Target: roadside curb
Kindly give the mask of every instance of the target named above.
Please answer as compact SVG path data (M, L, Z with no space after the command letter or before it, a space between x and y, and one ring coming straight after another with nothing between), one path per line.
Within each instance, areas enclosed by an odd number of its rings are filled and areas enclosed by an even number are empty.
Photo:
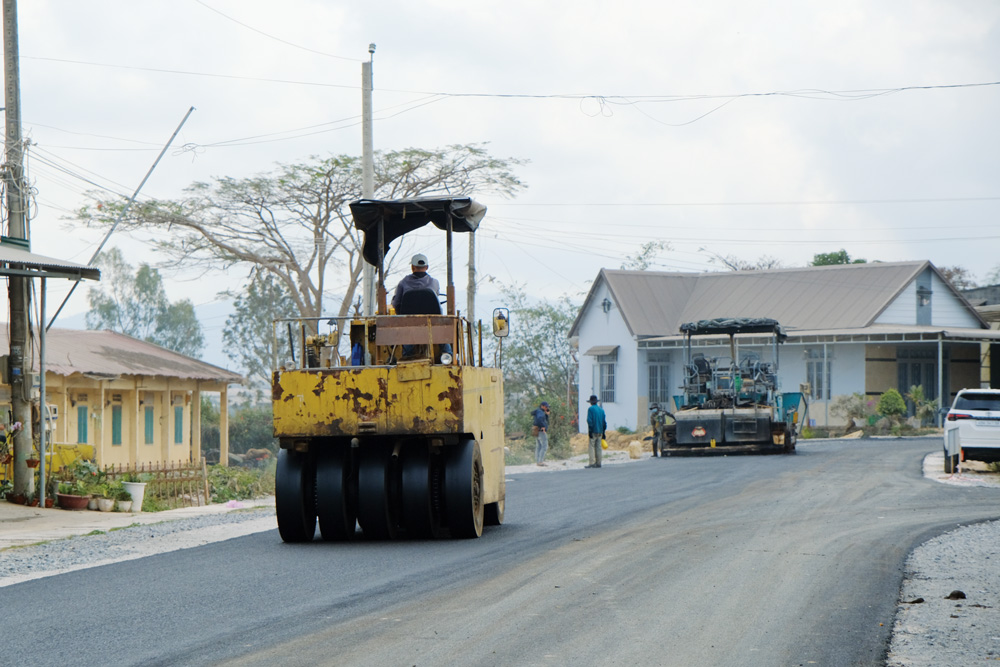
M268 497L259 499L239 501L196 507L188 507L158 512L129 513L85 511L69 511L57 508L47 508L29 507L0 500L0 551L11 548L90 534L95 531L105 532L134 525L142 525L172 521L201 516L258 508L274 507L274 497Z

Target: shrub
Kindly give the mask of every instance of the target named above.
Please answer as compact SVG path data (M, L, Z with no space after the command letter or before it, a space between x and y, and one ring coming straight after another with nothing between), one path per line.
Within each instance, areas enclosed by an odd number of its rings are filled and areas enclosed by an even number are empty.
M835 416L844 418L847 423L848 428L853 427L855 419L863 423L870 421L867 419L875 414L874 406L873 402L860 393L854 393L850 395L840 395L835 397L832 401L830 407L831 414Z
M273 495L274 489L275 464L272 463L262 468L227 467L218 465L209 467L209 485L212 502L223 503L232 500L244 500Z
M880 396L876 409L879 414L889 419L894 423L898 422L900 418L907 413L907 409L905 401L897 389L889 389Z
M505 465L523 465L535 462L535 443L534 438L530 437L520 438L513 440L507 440L506 444L505 459Z
M926 399L922 385L915 385L910 387L910 391L906 394L906 398L913 403L915 416L919 419L922 425L932 421L938 412L939 401L937 399L931 400Z
M575 407L566 405L566 397L555 397L540 395L530 399L523 397L514 403L512 410L506 415L505 426L508 435L525 432L524 447L531 452L531 460L534 460L535 439L530 435L534 412L542 401L547 401L550 406L547 458L564 459L571 455L570 439L577 431ZM511 447L512 453L515 447Z

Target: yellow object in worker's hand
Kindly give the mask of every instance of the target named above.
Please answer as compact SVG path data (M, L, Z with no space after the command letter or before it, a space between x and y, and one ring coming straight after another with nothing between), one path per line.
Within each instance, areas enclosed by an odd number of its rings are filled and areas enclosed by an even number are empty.
M608 449L608 445L606 439L604 439L602 438L601 442L601 446L604 450Z

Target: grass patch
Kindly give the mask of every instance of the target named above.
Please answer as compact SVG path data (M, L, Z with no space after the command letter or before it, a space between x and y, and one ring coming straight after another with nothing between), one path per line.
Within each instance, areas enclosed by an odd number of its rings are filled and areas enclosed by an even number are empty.
M134 522L126 526L116 527L110 528L108 532L112 532L137 527L141 527L139 526L143 525L137 522ZM101 531L96 531L99 532Z
M524 438L516 440L508 440L505 455L505 465L523 465L535 463L535 445L533 439Z

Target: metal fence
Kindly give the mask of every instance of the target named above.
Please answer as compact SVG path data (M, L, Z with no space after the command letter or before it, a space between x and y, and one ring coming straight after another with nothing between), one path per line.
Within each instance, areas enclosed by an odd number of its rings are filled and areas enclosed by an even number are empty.
M109 481L115 481L128 474L134 475L147 484L146 493L175 506L198 506L210 504L210 497L206 461L202 457L199 461L161 462L105 466L104 471Z

